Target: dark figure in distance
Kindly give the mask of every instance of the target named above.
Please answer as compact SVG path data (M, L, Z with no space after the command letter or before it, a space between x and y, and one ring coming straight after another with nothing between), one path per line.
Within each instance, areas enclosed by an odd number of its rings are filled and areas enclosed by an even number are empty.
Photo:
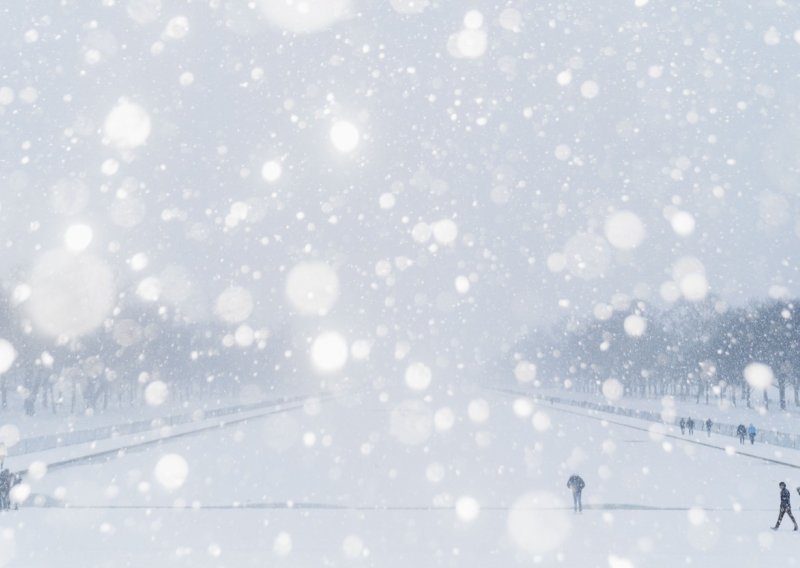
M10 493L13 483L13 476L8 468L1 470L0 473L0 510L8 510L10 507Z
M742 424L738 425L736 433L739 438L740 442L741 445L745 444L745 439L747 435L747 431L746 427Z
M794 524L794 530L798 531L798 525L791 511L790 498L790 493L784 482L780 482L779 486L781 490L780 497L780 512L775 526L770 528L777 531L785 514L787 514Z
M751 423L748 427L747 432L752 446L754 443L755 437L757 432L756 427Z
M578 474L573 474L569 479L566 486L571 490L573 495L574 509L575 512L582 512L581 493L585 485L583 480Z
M681 418L679 424L681 430L681 434L684 435L685 433L686 422L684 418Z
M687 421L687 426L689 435L693 435L694 429L694 425L695 425L694 421L690 416Z
M705 422L706 432L707 430L707 434L710 438L711 433L711 429L713 424L710 418Z
M12 474L11 479L11 489L13 490L14 487L22 482L22 474L18 472ZM19 509L19 503L15 502L14 507L15 511ZM9 492L9 502L10 500L10 490Z

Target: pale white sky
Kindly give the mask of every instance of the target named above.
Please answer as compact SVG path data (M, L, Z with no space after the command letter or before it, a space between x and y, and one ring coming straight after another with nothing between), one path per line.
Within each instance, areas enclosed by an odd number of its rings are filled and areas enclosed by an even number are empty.
M80 290L86 274L99 275L102 291L87 283L84 295L98 323L120 302L155 300L195 318L217 317L219 296L232 286L245 289L253 303L248 321L256 328L287 320L300 334L333 327L350 337L397 342L456 361L470 361L476 348L489 358L527 323L552 321L560 314L587 314L619 293L656 302L715 294L735 303L770 294L796 294L800 176L800 11L777 3L693 2L673 6L660 2L408 2L313 2L309 18L272 3L128 2L27 2L3 9L0 51L0 266L8 295L31 281L46 252L63 246L70 227L86 224L66 244L98 264L71 271ZM325 316L300 315L286 298L288 270L309 259L326 263L338 276L338 296ZM77 286L62 278L54 288Z

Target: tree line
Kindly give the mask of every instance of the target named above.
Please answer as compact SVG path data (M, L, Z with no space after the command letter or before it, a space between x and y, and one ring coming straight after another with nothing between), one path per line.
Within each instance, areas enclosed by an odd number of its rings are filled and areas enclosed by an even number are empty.
M744 370L752 363L763 363L771 368L780 409L787 408L787 390L792 391L794 406L800 406L800 317L796 301L774 300L755 302L743 307L729 307L714 298L696 303L681 301L666 309L659 309L644 302L636 302L628 307L595 317L565 321L554 327L530 332L517 345L516 352L537 365L539 377L545 377L555 385L589 393L600 393L605 379L614 378L623 383L625 396L656 398L669 395L682 399L694 398L697 402L724 399L734 405L743 404L750 408L756 397L762 397L765 407L770 405L770 389L757 389L746 380ZM626 331L625 320L631 316L644 319L647 328Z
M38 335L24 317L6 303L0 302L0 337L10 342L18 354L11 368L0 376L0 412L19 406L28 416L44 411L55 413L80 413L147 404L145 393L147 385L157 380L165 383L171 402L177 402L235 396L243 385L262 382L266 391L269 387L266 380L282 358L289 340L286 328L279 328L265 341L256 341L245 347L231 345L232 330L214 321L192 322L166 309L125 306L94 333L78 338L59 340Z

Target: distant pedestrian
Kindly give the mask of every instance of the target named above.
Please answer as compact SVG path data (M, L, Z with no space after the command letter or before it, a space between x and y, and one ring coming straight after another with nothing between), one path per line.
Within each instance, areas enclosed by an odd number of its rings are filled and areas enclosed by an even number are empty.
M693 435L694 429L694 425L695 425L694 421L690 416L687 420L687 427L689 435Z
M0 510L8 510L10 507L10 492L13 481L13 476L8 468L1 470L0 473Z
M706 430L709 437L711 436L711 429L713 424L710 418L709 417L705 423Z
M686 422L684 418L681 418L679 424L681 430L681 434L684 435L685 434Z
M754 443L757 432L757 429L752 423L748 425L747 432L752 446Z
M745 439L747 435L747 429L743 424L739 424L736 432L741 444L744 445L745 443Z
M787 514L794 524L794 530L798 531L798 525L791 511L790 498L790 493L784 482L780 482L779 486L781 490L780 495L780 509L778 518L775 526L770 528L777 531L785 514Z
M14 487L22 482L22 474L18 472L12 474L11 479L11 487L9 493L9 503L10 501L10 493ZM14 503L14 509L17 510L19 509L19 503L18 501Z
M584 480L577 474L573 474L569 479L566 486L572 491L573 496L574 512L578 513L582 511L581 494L585 484Z

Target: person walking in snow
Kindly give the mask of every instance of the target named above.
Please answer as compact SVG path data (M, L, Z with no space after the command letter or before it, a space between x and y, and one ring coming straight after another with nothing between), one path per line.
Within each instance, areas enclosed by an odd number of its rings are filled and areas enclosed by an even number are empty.
M11 486L9 492L9 507L10 505L10 492L14 487L22 482L22 474L19 472L11 474ZM19 510L19 502L14 502L14 510Z
M770 528L777 531L785 514L787 514L794 524L794 530L798 531L798 525L791 511L790 498L790 493L784 482L780 482L779 486L781 490L780 495L780 512L775 526Z
M10 507L10 492L12 485L12 475L9 469L6 468L0 471L0 510L8 510Z
M705 423L705 425L708 437L712 436L711 435L711 429L713 424L710 418L709 417Z
M747 432L752 446L754 443L755 437L757 433L757 429L752 423L748 425Z
M739 424L736 432L741 444L744 445L745 443L745 439L747 435L747 431L746 427L742 424Z
M685 434L686 422L684 418L681 418L679 424L681 430L681 434L684 435Z
M585 484L584 480L577 474L573 474L569 479L567 483L567 487L572 490L574 507L574 513L582 512L581 494Z
M691 417L689 417L687 421L687 426L689 435L693 435L695 423Z

